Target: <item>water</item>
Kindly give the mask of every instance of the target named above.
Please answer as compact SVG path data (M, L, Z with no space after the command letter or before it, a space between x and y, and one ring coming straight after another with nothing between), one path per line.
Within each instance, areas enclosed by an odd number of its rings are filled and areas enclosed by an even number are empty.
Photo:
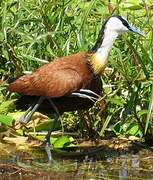
M137 152L130 153L126 152L121 152L117 153L113 151L109 151L101 149L92 155L92 153L88 155L88 153L84 156L78 157L80 156L75 156L75 152L71 156L69 152L65 152L65 158L61 158L60 153L54 153L55 162L51 165L47 164L47 159L46 155L43 151L39 151L35 150L31 152L24 151L23 149L16 151L14 147L11 144L1 151L0 160L0 179L23 179L21 180L28 179L46 179L67 180L71 179L82 180L99 180L103 179L105 180L109 179L118 180L135 180L140 179L149 180L153 179L153 151L151 150L138 148Z

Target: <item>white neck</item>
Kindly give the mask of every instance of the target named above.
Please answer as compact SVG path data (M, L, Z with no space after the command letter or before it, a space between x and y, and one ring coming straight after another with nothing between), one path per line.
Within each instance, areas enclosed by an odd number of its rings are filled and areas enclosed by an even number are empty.
M104 38L102 43L100 47L100 48L97 49L96 54L96 55L99 60L101 59L101 61L103 61L107 60L109 53L113 45L113 43L117 37L118 35L118 33L114 31L111 31L106 29L104 33L104 37L103 35Z
M117 37L118 35L119 34L115 31L112 31L106 28L104 32L103 38L104 37L101 45L93 55L91 63L95 74L99 74L102 73L106 66L108 61L108 56L113 44L113 43Z

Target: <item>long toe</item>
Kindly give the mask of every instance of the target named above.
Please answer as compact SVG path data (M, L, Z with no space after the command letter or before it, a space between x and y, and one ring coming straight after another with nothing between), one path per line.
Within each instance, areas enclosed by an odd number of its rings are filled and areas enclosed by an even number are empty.
M21 122L19 123L26 124L30 121L31 117L31 115L30 114L26 114L26 116L24 113L24 115L20 117L19 121Z
M20 117L19 122L23 124L26 124L27 122L26 116L24 115Z
M48 158L49 163L52 163L53 161L51 150L51 146L50 143L46 142L45 143L45 148Z

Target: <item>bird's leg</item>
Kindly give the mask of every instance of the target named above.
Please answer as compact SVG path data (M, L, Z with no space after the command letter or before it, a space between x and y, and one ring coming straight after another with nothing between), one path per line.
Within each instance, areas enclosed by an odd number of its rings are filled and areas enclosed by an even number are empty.
M29 107L29 108L25 113L22 117L21 115L20 121L23 125L24 124L28 123L34 113L38 108L44 100L46 97L41 96L37 102L38 103L35 103Z
M50 149L50 144L51 146L50 140L51 134L54 129L57 122L60 117L60 114L57 108L51 99L48 98L48 100L52 106L56 114L55 113L55 117L53 123L46 136L45 137L45 141L44 139L45 145L45 149L47 153L49 161L49 163L51 163L53 159L52 156Z
M20 122L25 124L26 123L29 121L34 113L45 99L49 99L48 100L52 106L56 114L56 116L51 127L46 136L44 141L45 143L45 149L47 153L49 160L50 163L52 160L52 155L50 149L50 138L51 134L55 127L57 121L60 117L60 114L57 108L51 99L47 98L48 97L41 96L37 102L38 103L35 103L31 106L29 108L25 114L20 118Z
M20 118L20 122L26 124L29 120L28 121L24 119L26 118L26 117L32 109L35 104L35 103L31 105L26 111Z

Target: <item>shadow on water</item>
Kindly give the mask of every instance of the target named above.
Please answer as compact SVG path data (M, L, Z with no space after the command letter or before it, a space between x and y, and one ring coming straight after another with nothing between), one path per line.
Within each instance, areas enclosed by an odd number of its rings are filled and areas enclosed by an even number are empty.
M0 179L23 179L35 179L39 180L48 179L64 180L75 179L93 179L117 179L122 180L127 179L135 179L133 180L142 179L153 179L153 152L151 148L149 149L143 148L143 146L137 146L133 148L129 151L123 151L113 150L110 148L103 146L96 148L84 148L71 151L54 151L53 154L55 161L50 166L47 162L47 158L45 152L35 149L33 151L21 150L17 150L11 145L5 145L0 155Z

